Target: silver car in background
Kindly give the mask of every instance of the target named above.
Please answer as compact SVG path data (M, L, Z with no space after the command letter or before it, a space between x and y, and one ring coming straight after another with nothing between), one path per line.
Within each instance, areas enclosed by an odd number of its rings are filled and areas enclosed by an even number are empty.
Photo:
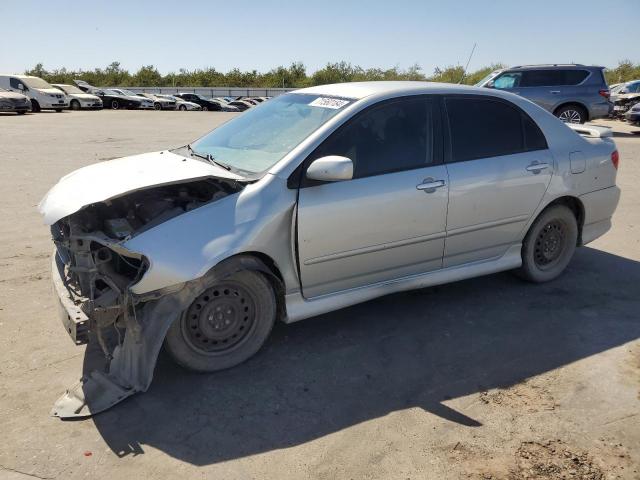
M90 372L55 403L52 414L63 417L92 415L149 386L162 342L174 359L189 369L208 372L231 367L254 355L267 339L275 321L293 322L385 295L508 270L533 283L553 280L565 270L577 247L591 242L609 230L620 192L616 185L618 153L608 128L565 124L527 99L498 90L422 82L369 82L317 86L282 95L248 110L188 146L94 164L60 179L38 206L52 232L56 250L52 260L53 280L65 329L77 344L87 343L88 333L95 335L109 362L109 370Z

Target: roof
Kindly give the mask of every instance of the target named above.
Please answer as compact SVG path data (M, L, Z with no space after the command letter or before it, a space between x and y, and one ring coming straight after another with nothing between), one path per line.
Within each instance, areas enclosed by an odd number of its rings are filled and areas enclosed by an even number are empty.
M373 95L379 94L417 92L418 93L467 93L471 90L480 90L480 88L463 85L445 83L412 81L371 81L367 82L352 82L323 85L311 87L295 90L295 93L333 96L357 99L361 99Z

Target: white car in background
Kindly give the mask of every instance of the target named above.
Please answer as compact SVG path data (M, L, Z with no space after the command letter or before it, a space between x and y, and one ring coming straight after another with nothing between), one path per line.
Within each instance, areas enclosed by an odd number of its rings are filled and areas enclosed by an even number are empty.
M29 98L31 102L31 111L38 112L42 109L51 109L60 112L69 106L68 100L67 96L44 80L38 77L22 75L4 75L0 74L0 87L12 92L23 94Z
M201 106L193 102L187 101L178 97L170 95L161 94L157 94L156 97L163 98L176 102L176 110L185 111L196 111L203 110Z
M69 97L69 108L73 110L88 109L103 109L103 102L98 96L84 92L76 86L67 84L52 84L52 86L61 91Z
M111 88L110 90L115 92L121 95L134 99L140 102L140 109L155 109L154 101L150 99L145 97L139 96L135 93L129 90L125 89Z

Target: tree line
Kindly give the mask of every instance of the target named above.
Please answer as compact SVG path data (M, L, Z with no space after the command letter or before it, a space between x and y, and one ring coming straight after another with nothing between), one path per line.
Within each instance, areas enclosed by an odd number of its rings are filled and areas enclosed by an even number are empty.
M332 83L379 80L414 80L453 83L474 84L494 70L505 67L503 64L497 63L465 74L462 66L437 67L431 75L426 75L418 64L405 69L394 67L385 69L379 68L363 68L344 61L329 64L310 74L303 63L295 62L288 66L279 66L266 72L245 71L235 68L227 72L221 72L212 67L192 70L182 69L162 75L153 65L142 66L138 71L132 73L122 67L119 62L113 62L105 68L96 68L92 70L69 70L65 68L46 70L41 62L24 73L40 77L51 83L71 83L75 79L81 79L95 86L177 87L250 87L271 88L276 87L297 88ZM640 64L635 64L629 60L621 60L615 68L605 69L605 75L609 84L619 83L640 78Z

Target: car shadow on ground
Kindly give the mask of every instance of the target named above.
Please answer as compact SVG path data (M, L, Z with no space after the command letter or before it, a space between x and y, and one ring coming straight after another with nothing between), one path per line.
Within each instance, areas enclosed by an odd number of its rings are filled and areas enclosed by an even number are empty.
M474 428L482 421L446 406L443 401L498 387L508 387L531 377L640 338L639 305L640 263L586 247L578 250L567 272L560 279L545 285L528 284L506 273L386 297L294 324L277 326L270 341L258 355L239 367L215 374L201 375L183 371L162 354L149 392L135 396L92 419L108 446L119 456L144 454L145 444L191 464L204 465L302 444L342 429L410 407L419 407L446 420Z

